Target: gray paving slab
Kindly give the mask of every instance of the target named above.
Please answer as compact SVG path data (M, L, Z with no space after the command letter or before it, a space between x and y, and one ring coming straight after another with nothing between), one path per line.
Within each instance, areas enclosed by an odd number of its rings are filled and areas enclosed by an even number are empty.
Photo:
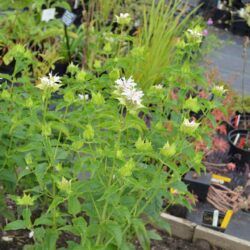
M227 228L225 233L239 238L241 239L250 241L250 213L242 212L244 211L240 211L233 215L233 216ZM202 225L202 220L204 210L205 211L213 211L214 209L210 204L206 203L198 203L194 210L188 213L187 219L199 225Z
M242 54L244 38L242 37L236 36L227 31L220 30L213 28L209 31L217 36L221 44L221 46L208 55L207 59L212 62L212 66L208 66L217 68L220 74L222 79L228 82L232 87L235 90L240 94L242 90L241 84L242 86L242 82L243 74L242 75L243 67L243 61ZM245 77L245 94L250 95L250 45L247 51L247 64L244 79Z

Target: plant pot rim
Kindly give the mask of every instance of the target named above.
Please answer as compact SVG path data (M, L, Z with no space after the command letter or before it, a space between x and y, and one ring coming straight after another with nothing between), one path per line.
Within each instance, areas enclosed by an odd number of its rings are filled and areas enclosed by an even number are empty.
M232 136L232 134L237 134L235 135L240 134L242 134L247 135L245 134L250 133L250 131L243 129L235 129L231 131L228 133L228 139L229 143L238 149L244 151L246 153L250 153L250 150L248 150L240 148L234 144L231 138Z

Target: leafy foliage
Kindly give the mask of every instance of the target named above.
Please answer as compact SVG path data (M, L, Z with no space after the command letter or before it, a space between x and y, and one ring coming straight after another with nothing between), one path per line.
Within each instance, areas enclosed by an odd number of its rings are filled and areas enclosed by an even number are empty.
M195 50L200 51L200 44L192 37L191 41L187 41L187 34L182 32L186 26L188 18L180 22L185 10L181 10L181 15L174 15L178 7L178 2L167 6L160 0L157 6L154 1L151 7L145 6L142 31L137 37L129 34L132 18L127 20L127 26L122 22L117 24L114 19L108 26L97 20L100 10L105 9L102 22L110 13L109 9L117 10L123 8L119 1L110 1L113 5L107 6L101 1L93 1L95 13L90 22L77 29L73 26L69 28L73 57L77 63L82 62L82 56L86 56L87 62L79 67L75 62L68 65L66 74L61 77L47 76L55 62L66 59L63 27L58 19L45 24L36 18L36 14L30 15L34 7L29 5L28 12L18 13L32 22L28 24L15 24L13 13L9 13L6 20L0 19L4 31L12 29L13 33L0 33L1 55L5 64L9 65L15 60L14 74L4 75L0 96L1 107L0 118L0 178L3 189L0 199L1 204L5 204L5 196L14 201L18 207L16 220L12 214L7 214L11 222L5 226L5 230L19 230L26 229L33 233L34 244L26 249L56 249L60 238L67 233L76 241L68 241L67 249L134 249L134 243L137 238L144 249L149 249L151 239L160 239L156 232L148 229L147 225L156 223L166 230L169 226L159 220L164 200L190 207L186 197L191 197L181 179L184 174L193 168L199 173L203 168L202 161L203 153L196 150L196 144L202 140L210 142L208 121L213 109L222 107L223 96L217 97L212 101L201 95L196 86L202 84L205 92L209 87L203 72L188 55ZM132 74L145 92L135 91L134 82L124 86L123 91L117 92L116 80ZM139 93L142 104L133 110L133 102L120 102L125 97L131 101ZM189 46L176 47L174 42L178 38ZM193 118L191 112L202 112L202 118ZM130 11L135 2L131 0L124 6ZM77 53L87 44L89 49L86 54ZM189 27L195 29L203 27L195 22ZM37 1L35 7L40 11L42 1ZM4 215L7 207L3 205L0 211ZM179 195L174 195L170 189L175 189ZM90 26L87 33L86 25ZM117 28L113 29L115 23Z

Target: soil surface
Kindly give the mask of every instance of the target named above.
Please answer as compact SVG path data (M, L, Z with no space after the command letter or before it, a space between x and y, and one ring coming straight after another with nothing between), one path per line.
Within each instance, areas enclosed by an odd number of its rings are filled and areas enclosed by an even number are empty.
M161 232L160 235L161 233L162 240L160 241L155 241L157 240L152 241L151 248L151 250L224 250L222 249L210 246L208 242L201 240L198 241L194 243L184 240L172 237L171 237L165 233ZM143 249L139 246L138 245L137 250L141 250Z

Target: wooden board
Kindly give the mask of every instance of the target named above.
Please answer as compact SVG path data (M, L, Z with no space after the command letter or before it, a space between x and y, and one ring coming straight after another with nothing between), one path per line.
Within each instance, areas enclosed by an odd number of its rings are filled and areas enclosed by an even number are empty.
M215 230L210 229L197 225L194 231L194 235L193 240L194 242L201 239L204 240L208 241L212 246L216 246L226 250L250 250L250 242L238 238L230 235L215 231Z
M204 240L208 242L212 246L216 246L221 248L225 250L250 250L250 241L243 240L233 236L223 233L201 226L197 225L197 224L184 219L173 216L165 213L161 213L161 217L169 223L171 227L171 231L173 236L186 240L195 242L199 240Z
M171 235L172 235L179 238L187 240L192 241L194 233L194 230L197 225L194 223L184 219L180 218L164 213L163 214L162 212L161 217L169 223L171 228Z

